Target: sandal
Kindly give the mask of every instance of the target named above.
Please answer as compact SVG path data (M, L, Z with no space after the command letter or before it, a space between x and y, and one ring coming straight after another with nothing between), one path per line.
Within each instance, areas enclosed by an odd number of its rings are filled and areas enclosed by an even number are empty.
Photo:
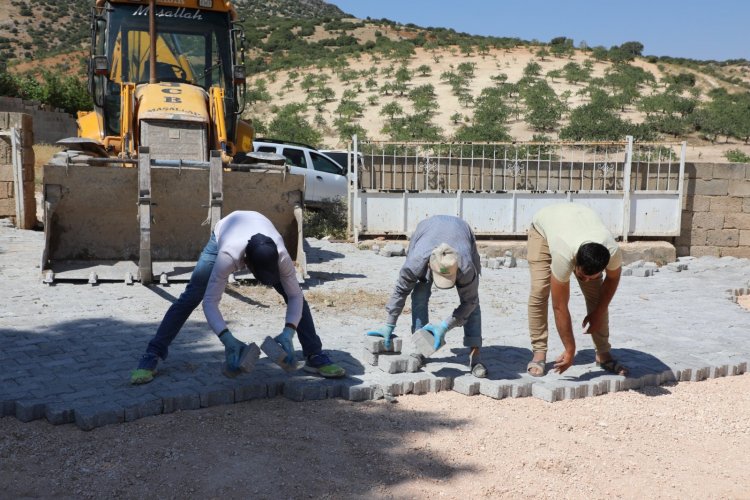
M527 365L527 373L534 377L539 377L544 376L545 373L546 361L542 360L543 361L537 361L531 360Z
M611 359L603 362L597 362L597 365L605 371L616 375L627 376L628 372L627 368L615 359Z

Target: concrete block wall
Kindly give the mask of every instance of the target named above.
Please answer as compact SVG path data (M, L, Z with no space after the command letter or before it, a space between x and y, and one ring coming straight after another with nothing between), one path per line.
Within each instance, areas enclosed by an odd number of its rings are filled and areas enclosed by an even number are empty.
M79 134L75 117L58 109L48 109L43 105L34 101L25 101L19 98L3 96L0 96L0 112L24 113L30 115L32 119L34 136L36 143L54 144L58 140L69 137L75 137Z
M16 227L24 229L32 229L36 224L35 180L34 169L35 160L33 147L34 139L31 115L22 113L0 112L0 131L6 131L16 127L21 129L23 193L24 211L25 216L23 221L17 221L14 171L12 161L13 156L11 138L7 136L0 136L0 218L12 218Z
M687 163L685 167L685 189L681 225L681 234L675 241L677 256L729 256L750 258L750 164Z

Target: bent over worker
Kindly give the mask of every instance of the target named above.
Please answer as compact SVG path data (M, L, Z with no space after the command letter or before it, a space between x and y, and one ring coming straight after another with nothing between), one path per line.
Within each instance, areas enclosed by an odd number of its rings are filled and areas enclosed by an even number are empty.
M295 354L292 341L296 331L306 360L303 370L327 377L339 377L345 374L344 369L333 363L322 350L322 343L316 332L311 312L297 281L293 262L279 233L268 218L257 212L247 211L235 211L218 221L208 242L201 254L185 290L167 311L155 335L148 345L136 369L131 373L131 384L149 383L155 375L158 362L167 358L168 348L192 312L202 301L204 313L208 323L225 347L225 375L236 376L240 371L248 346L233 336L219 309L219 304L230 274L248 268L260 283L273 287L286 301L285 323L282 332L274 338L287 353L287 362L293 365Z
M533 357L526 370L533 376L544 376L548 338L548 302L551 294L556 327L564 347L564 352L555 360L554 369L561 374L573 364L576 348L569 306L571 274L576 277L586 301L587 314L581 323L585 333L591 335L596 348L596 363L611 374L627 375L627 368L613 358L610 352L608 316L608 307L615 294L621 275L622 256L620 248L597 214L592 209L577 203L561 203L545 207L535 214L528 235L527 255L531 279L531 285L528 304L528 321L533 353Z
M478 377L487 377L487 370L480 360L480 348L482 344L481 317L478 289L481 268L475 237L469 225L457 216L438 215L425 219L418 224L411 238L405 262L401 268L396 286L386 307L387 317L385 324L380 329L366 332L370 335L383 337L388 349L398 319L410 294L412 303L412 333L421 328L433 334L436 349L442 344L445 334L454 327L463 326L464 330L463 346L470 347L469 365L473 374ZM440 289L456 288L461 304L441 323L430 323L428 304L433 284Z

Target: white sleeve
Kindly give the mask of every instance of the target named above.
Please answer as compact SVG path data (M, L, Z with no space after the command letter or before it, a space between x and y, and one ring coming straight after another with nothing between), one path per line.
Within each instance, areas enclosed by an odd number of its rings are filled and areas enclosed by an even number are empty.
M208 281L202 304L204 313L208 323L211 328L217 335L223 331L227 326L219 308L219 304L226 286L229 275L233 272L234 266L234 260L225 252L220 251L217 255L217 258Z

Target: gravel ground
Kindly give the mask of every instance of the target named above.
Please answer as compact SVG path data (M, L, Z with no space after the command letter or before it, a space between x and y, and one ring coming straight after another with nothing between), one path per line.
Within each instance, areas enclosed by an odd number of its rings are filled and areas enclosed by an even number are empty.
M464 396L451 392L398 398L396 404L382 401L361 403L333 400L298 403L279 398L157 416L83 432L72 425L53 426L41 420L25 424L11 418L0 419L0 482L4 498L516 498L748 498L750 494L750 419L750 374L740 376L643 389L551 404L532 398L505 400Z

